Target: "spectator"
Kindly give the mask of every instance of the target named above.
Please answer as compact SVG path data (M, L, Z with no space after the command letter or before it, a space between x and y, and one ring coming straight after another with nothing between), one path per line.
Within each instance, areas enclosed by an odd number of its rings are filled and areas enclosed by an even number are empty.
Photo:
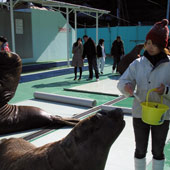
M0 43L1 51L11 52L9 51L11 51L8 44L7 38L6 38L2 36L0 36Z
M123 54L124 56L124 48L123 41L122 41L120 36L117 36L116 40L112 43L111 54L113 58L113 64L112 71L113 73L116 68L116 72L118 72L117 67L119 63L122 56Z
M83 50L82 39L80 38L78 38L76 42L73 44L72 53L73 53L72 66L74 66L74 73L75 75L74 80L77 80L77 67L79 67L79 69L80 75L78 80L81 80L82 74L82 68L84 64L82 56L83 52Z
M97 47L97 61L98 69L99 73L103 74L104 67L105 63L106 54L105 53L104 43L104 39L100 39L99 42L98 46Z
M99 81L99 76L97 64L96 51L96 46L94 42L91 38L86 35L83 36L83 37L85 44L84 42L83 56L83 60L86 56L87 57L89 70L89 78L86 80L88 81L93 79L93 70L94 68L96 79L96 81Z

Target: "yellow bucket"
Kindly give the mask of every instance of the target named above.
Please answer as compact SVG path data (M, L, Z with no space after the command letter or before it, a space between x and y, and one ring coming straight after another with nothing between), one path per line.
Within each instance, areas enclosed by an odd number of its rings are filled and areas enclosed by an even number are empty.
M166 111L170 108L167 105L163 104L163 96L161 96L161 103L152 102L148 102L148 100L150 92L155 91L155 87L154 89L150 89L147 94L146 101L147 102L143 102L141 103L142 109L142 118L143 122L144 122L151 125L160 125L164 122L164 118Z

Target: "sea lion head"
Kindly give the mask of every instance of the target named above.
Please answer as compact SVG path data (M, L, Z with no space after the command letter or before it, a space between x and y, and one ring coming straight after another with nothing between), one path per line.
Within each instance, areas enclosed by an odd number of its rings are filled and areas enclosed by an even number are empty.
M87 118L76 125L73 130L75 139L78 143L84 141L91 136L93 136L94 140L95 142L95 140L102 143L104 147L104 145L106 145L110 147L119 135L123 129L125 125L125 121L123 119L123 113L121 109L114 109L116 110L108 111L103 111L103 110L98 112L94 115Z
M18 54L12 52L8 52L5 51L1 52L0 53L0 106L2 106L8 102L10 100L11 100L14 95L20 79L20 75L22 70L22 64L21 59Z

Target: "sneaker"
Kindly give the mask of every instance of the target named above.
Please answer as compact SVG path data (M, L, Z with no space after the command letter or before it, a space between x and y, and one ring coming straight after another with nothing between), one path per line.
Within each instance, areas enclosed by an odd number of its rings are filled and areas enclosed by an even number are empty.
M99 78L97 78L96 81L97 83L99 80Z
M85 79L88 81L92 80L92 78L87 78L89 79Z
M80 81L82 79L80 78L77 80Z
M100 73L103 74L103 72Z
M78 79L76 78L74 78L74 81Z

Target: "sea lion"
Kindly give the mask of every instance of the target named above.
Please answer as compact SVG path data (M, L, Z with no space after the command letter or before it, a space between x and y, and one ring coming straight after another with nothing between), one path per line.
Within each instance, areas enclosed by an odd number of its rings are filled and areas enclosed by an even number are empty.
M109 151L111 146L117 138L124 128L125 123L121 109L117 109L110 111L101 111L92 116L80 121L72 130L66 137L58 141L51 143L45 145L40 147L35 147L34 145L23 139L19 138L3 139L0 145L0 169L3 170L67 170L104 170L105 165Z
M123 74L130 64L131 63L136 59L140 57L140 53L144 46L144 44L139 44L137 45L126 55L122 58L118 65L118 72L121 74Z
M39 108L30 106L21 106L11 105L7 103L13 98L13 97L15 93L20 79L20 75L22 71L22 62L20 57L18 54L10 52L0 52L0 134L4 134L8 133L21 131L53 124L71 125L73 126L80 121L78 119L68 118L63 118L58 116L54 116L50 115L44 111Z

